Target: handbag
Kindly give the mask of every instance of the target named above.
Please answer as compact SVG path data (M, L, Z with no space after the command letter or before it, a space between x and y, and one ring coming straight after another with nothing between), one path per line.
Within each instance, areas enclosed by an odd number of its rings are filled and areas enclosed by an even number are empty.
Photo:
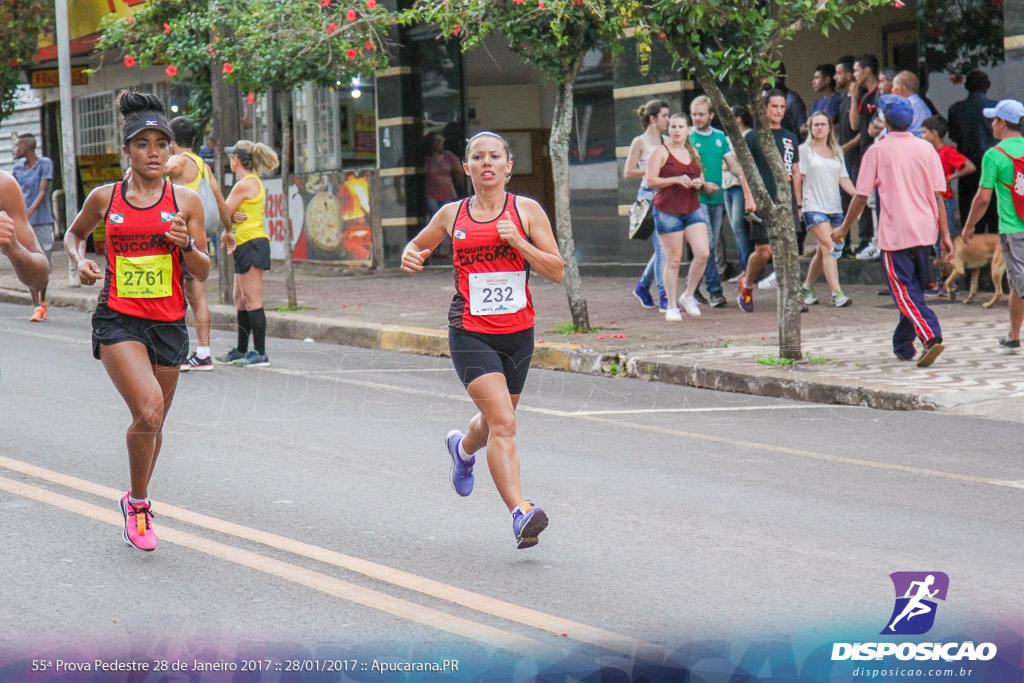
M655 230L653 215L650 210L651 206L651 200L643 198L636 200L631 207L629 213L629 227L628 238L634 240L648 240Z

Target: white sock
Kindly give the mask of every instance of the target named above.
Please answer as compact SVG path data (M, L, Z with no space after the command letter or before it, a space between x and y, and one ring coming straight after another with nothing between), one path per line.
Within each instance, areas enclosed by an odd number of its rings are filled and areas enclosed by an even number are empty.
M458 447L458 452L460 459L467 462L471 460L473 456L467 453L464 448L464 439L460 441Z
M196 356L199 358L207 358L210 356L211 352L210 346L197 346Z
M133 506L137 507L141 504L150 505L150 500L148 497L144 499L137 499L131 496L129 496L128 500Z

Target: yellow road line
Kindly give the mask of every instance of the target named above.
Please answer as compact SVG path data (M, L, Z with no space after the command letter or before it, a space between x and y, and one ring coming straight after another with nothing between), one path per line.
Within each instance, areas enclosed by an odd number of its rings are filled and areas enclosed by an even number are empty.
M494 647L530 656L557 660L566 656L563 650L536 640L448 614L442 611L420 605L307 569L262 555L161 525L159 535L161 542L180 545L228 562L283 579L332 596ZM123 519L117 511L104 508L24 483L0 477L0 490L50 505L118 528L123 525ZM167 506L161 505L161 516L166 516Z
M171 518L213 531L255 542L280 550L352 571L374 579L454 603L467 608L551 633L563 634L572 639L628 654L645 644L636 639L497 599L366 560L271 533L218 519L159 502L159 514L161 518ZM123 493L111 488L34 465L0 456L0 467L103 498L117 501Z

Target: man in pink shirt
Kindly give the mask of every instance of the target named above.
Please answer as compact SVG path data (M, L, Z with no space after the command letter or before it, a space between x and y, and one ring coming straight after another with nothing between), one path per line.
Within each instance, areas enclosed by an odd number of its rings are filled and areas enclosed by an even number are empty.
M886 137L868 148L861 162L857 184L857 193L842 224L833 234L833 241L842 240L865 208L869 196L877 189L881 206L877 244L882 251L882 260L892 293L901 315L893 337L893 351L900 360L913 360L916 353L914 338L920 338L925 347L917 358L918 367L930 366L944 349L938 318L926 304L923 291L927 286L932 249L938 238L943 255L950 254L952 249L942 195L947 187L939 156L932 145L908 132L914 116L913 107L905 97L886 95L879 99L878 110L888 132Z

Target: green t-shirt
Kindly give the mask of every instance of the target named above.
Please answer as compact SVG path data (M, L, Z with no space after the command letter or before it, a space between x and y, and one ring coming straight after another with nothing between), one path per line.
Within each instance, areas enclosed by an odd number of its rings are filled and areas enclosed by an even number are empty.
M999 220L999 234L1024 233L1024 223L1016 212L1010 190L1018 180L1014 176L1014 164L1007 154L1015 158L1024 157L1024 137L1015 137L1000 141L996 146L1006 151L1006 155L994 147L987 150L982 160L980 187L995 190Z
M723 179L722 167L724 156L732 150L728 137L719 129L712 127L708 133L699 133L695 127L691 131L689 141L698 151L704 171L705 181L721 186ZM702 192L699 197L700 201L705 204L724 204L724 193L720 190L711 196Z

